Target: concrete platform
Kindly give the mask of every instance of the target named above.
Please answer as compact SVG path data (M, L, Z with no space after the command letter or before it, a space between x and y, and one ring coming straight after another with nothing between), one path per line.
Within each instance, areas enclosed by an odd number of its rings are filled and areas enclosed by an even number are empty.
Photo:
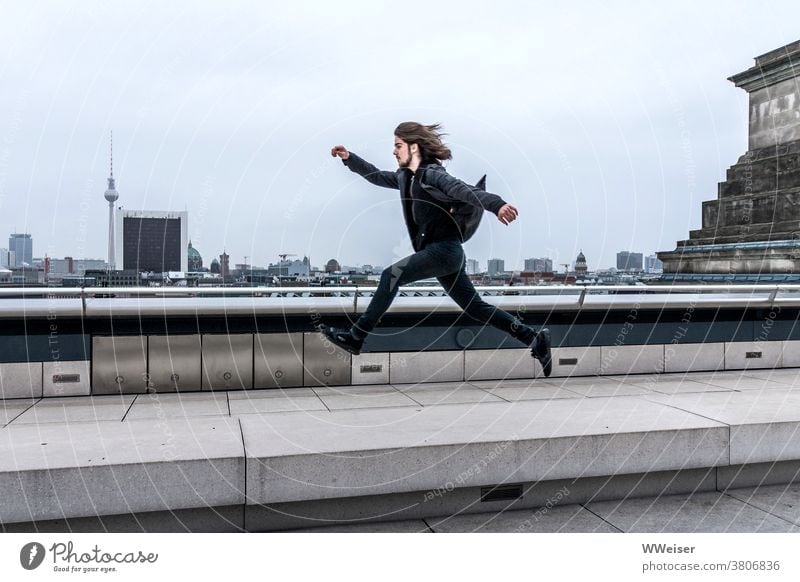
M756 504L743 487L784 486L800 479L800 369L620 376L303 388L226 392L155 394L6 401L0 408L0 523L5 530L26 531L36 527L82 531L141 531L135 523L160 531L225 531L283 529L356 523L370 531L374 522L403 521L400 531L429 531L627 531L668 523L679 531L785 531L800 524L793 508L800 489L775 490ZM652 515L630 497L707 494L688 503L677 501ZM530 516L564 485L569 487L571 508L563 502L536 521ZM529 512L488 519L477 515L501 509ZM681 509L705 519L683 523ZM491 492L500 484L509 485L495 501ZM737 517L730 522L731 507L739 507Z

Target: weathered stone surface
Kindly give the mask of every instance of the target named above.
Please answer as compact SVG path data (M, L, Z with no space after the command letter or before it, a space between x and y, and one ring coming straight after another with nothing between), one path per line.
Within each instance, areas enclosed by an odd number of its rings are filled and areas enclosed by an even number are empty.
M688 240L678 241L676 250L657 253L666 273L712 274L717 273L748 273L768 274L800 272L800 141L800 90L797 85L800 71L795 64L800 56L800 40L756 58L757 65L729 79L748 92L750 101L749 118L749 150L727 171L726 180L718 185L717 199L702 202L702 228L691 232ZM754 242L772 243L760 246L734 246ZM717 245L713 248L702 249L709 245Z

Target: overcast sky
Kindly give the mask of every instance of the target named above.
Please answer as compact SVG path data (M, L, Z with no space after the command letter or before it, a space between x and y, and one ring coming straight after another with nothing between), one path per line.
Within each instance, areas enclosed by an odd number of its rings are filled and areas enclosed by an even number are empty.
M387 265L410 251L397 193L368 184L329 156L331 146L341 143L381 168L394 169L391 132L400 121L442 122L454 156L447 170L468 182L488 173L488 188L519 208L519 220L506 227L488 212L477 235L464 247L484 266L488 258L505 258L507 269L521 268L524 258L547 255L557 263L571 263L582 248L591 269L614 265L616 252L671 250L701 223L701 201L716 198L716 185L747 147L747 98L726 78L752 66L754 57L800 38L800 3L795 2L321 2L112 2L0 1L0 248L11 232L31 232L35 256L107 258L107 204L103 198L109 172L109 132L114 133L114 171L121 204L128 209L189 210L189 236L207 264L225 248L235 262L270 263L281 253L309 254L315 266L335 257L344 264Z

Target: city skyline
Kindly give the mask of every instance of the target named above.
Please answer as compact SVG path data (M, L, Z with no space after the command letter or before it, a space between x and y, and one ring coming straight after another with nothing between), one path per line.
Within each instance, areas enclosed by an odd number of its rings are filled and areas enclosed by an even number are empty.
M125 210L153 208L190 212L189 237L204 252L274 262L279 253L339 257L356 264L388 264L410 252L396 194L356 181L327 151L341 142L382 168L391 169L391 128L405 119L442 122L455 156L448 170L469 182L487 172L488 188L520 207L520 220L507 228L490 215L465 251L483 264L497 256L516 266L531 256L550 256L555 264L572 263L582 247L591 266L612 265L620 248L651 252L674 249L674 242L701 223L701 201L713 198L718 183L746 145L746 95L725 78L751 65L753 56L795 39L789 23L800 9L792 3L703 5L680 3L655 7L612 3L581 8L516 6L514 11L488 10L477 4L425 7L431 17L451 21L453 28L439 32L433 46L440 64L435 71L428 67L430 38L422 29L400 44L389 8L375 5L354 14L320 2L311 9L238 5L232 10L202 3L144 7L132 3L64 5L44 2L8 5L0 29L7 41L0 53L5 90L0 97L0 232L33 232L42 256L102 257L108 242L108 204L101 199L108 174L108 139L112 129L116 143L114 175ZM367 47L365 75L325 48L338 42L343 54L359 54ZM773 15L772 26L753 29L746 15L755 8ZM464 92L460 83L476 81L479 90ZM417 83L397 86L396 78L414 78Z

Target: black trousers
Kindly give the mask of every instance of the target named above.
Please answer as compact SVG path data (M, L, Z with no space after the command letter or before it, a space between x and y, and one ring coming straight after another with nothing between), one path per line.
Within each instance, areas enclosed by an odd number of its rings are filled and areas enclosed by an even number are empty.
M447 293L464 311L470 317L483 324L489 324L528 344L533 340L535 330L507 312L484 301L477 293L465 270L465 254L459 241L442 241L428 244L424 249L400 260L384 270L375 293L367 309L354 325L352 333L359 337L364 337L373 330L396 296L400 286L431 277L436 277Z

